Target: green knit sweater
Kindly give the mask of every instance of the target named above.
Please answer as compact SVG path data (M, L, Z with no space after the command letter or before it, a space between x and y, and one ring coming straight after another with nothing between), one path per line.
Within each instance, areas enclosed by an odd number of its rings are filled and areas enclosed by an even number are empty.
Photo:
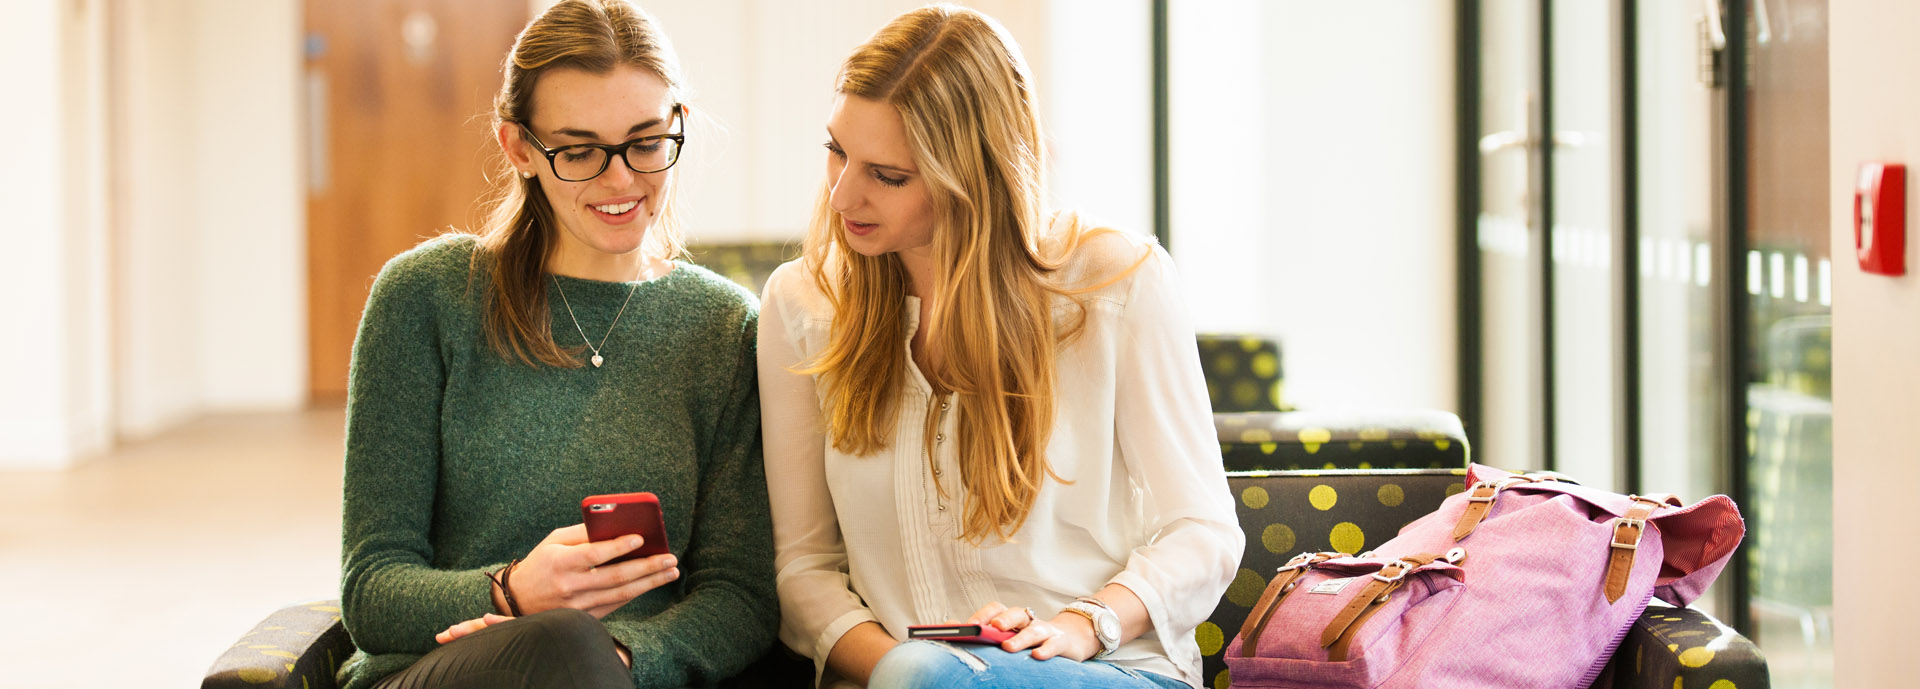
M592 494L649 491L658 494L681 577L630 602L603 619L613 636L632 651L632 675L637 688L702 686L737 672L769 647L777 625L769 511L761 457L754 347L758 305L751 293L700 267L678 262L668 275L640 285L602 347L605 366L565 369L507 361L488 346L480 324L484 275L468 276L475 237L449 234L391 259L372 286L353 353L347 414L343 538L343 621L359 651L339 671L345 689L358 689L407 666L437 646L433 636L450 625L494 612L487 572L525 555L552 530L580 522L579 501ZM574 316L596 342L613 321L632 285L559 277ZM574 323L549 282L551 329L561 346L581 345Z

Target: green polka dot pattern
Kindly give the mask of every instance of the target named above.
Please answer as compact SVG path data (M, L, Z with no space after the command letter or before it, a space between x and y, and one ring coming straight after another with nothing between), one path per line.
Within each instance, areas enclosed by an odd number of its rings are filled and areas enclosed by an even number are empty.
M1655 605L1649 607L1632 627L1593 687L1680 687L1714 689L1764 688L1770 685L1765 658L1751 641L1702 612L1686 608L1672 608Z
M1389 411L1321 411L1216 413L1213 418L1225 465L1228 471L1308 471L1338 469L1442 469L1465 468L1471 455L1459 418L1449 412L1429 410Z
M277 687L296 687L308 689L332 689L335 685L335 671L353 652L353 647L340 620L338 601L328 600L285 607L267 617L222 654L208 671L202 685L203 689Z
M726 244L705 244L688 246L688 254L692 262L707 268L747 288L755 294L759 294L773 271L781 264L799 256L800 247L797 241L792 243L778 242L761 242Z
M1204 333L1196 338L1213 411L1218 412L1284 411L1291 408L1284 404L1281 393L1283 376L1280 347L1277 340L1257 335Z

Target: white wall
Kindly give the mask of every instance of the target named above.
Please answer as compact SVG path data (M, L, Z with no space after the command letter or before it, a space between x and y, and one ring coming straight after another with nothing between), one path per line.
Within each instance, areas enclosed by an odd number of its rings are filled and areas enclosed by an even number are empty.
M81 3L33 0L0 6L0 59L14 66L11 104L0 112L0 129L38 134L16 137L10 145L20 162L0 172L16 268L0 274L0 290L33 298L9 299L0 314L9 326L1 356L12 363L0 373L0 468L59 468L106 447L115 438L147 435L206 411L297 408L305 400L304 198L301 190L297 85L300 11L297 4L218 0L121 0Z
M1915 486L1920 486L1920 446L1904 433L1920 415L1920 355L1920 250L1916 250L1916 166L1920 166L1920 84L1910 78L1913 65L1920 65L1920 5L1906 0L1832 0L1829 10L1831 173L1828 181L1832 214L1834 357L1834 569L1843 581L1856 582L1867 573L1911 571L1920 567L1920 554L1909 547L1915 529L1900 508L1912 504ZM1834 686L1903 686L1912 681L1911 630L1920 613L1920 599L1867 586L1837 585L1834 591ZM1853 257L1852 189L1859 164L1870 160L1907 164L1907 276L1889 277L1862 273Z
M117 299L118 411L123 436L146 436L204 412L298 408L306 399L305 199L300 82L302 13L298 3L262 3L245 0L123 0L115 5L120 26L116 132L126 152L116 185L124 202L115 208L118 273Z
M61 103L60 74L51 70L24 70L10 83L10 106L0 109L0 130L12 132L12 165L0 166L0 204L11 215L4 229L11 256L9 270L0 271L0 293L10 297L0 301L0 322L7 324L0 342L0 391L0 456L9 465L40 465L71 451L68 430L73 425L64 412L69 392L65 378L68 317L74 307L66 286L67 213L61 203ZM0 65L58 65L62 47L59 5L50 1L9 4L0 9Z
M1040 105L1049 142L1051 191L1057 207L1079 210L1090 219L1124 231L1150 236L1154 231L1151 7L1145 0L1051 0L1045 22L1045 51L1028 44L1026 51L1042 90Z
M190 64L195 80L190 107L200 154L193 162L196 174L185 190L197 208L195 234L201 271L194 283L199 320L197 351L202 405L213 411L296 408L305 403L307 378L306 253L302 74L302 12L298 2L259 2L255 0L197 0L192 7L197 33Z
M118 164L110 168L115 199L112 210L116 271L115 341L117 376L116 412L121 430L130 437L149 435L191 417L201 411L197 324L202 320L194 288L197 277L219 267L203 265L195 232L199 223L190 180L198 174L194 97L193 47L196 13L172 11L153 2L135 2L117 4L114 57L115 83L113 131Z
M775 0L653 0L640 4L663 25L680 56L698 113L679 179L681 208L689 239L696 242L798 240L804 233L824 172L824 124L831 105L833 79L846 54L899 13L926 4L920 0L844 0L798 3ZM989 14L1004 25L1020 45L1040 85L1042 114L1052 145L1054 192L1058 201L1133 231L1151 233L1150 56L1146 2L972 0L958 2ZM547 0L530 0L536 14L552 4ZM1135 149L1114 142L1137 140Z
M1173 4L1171 12L1173 166L1172 251L1186 278L1196 322L1204 330L1248 330L1278 335L1283 345L1287 400L1307 408L1410 406L1452 409L1456 406L1453 220L1453 73L1451 4L1405 3L1386 13L1369 4L1224 0L1203 5Z
M0 388L0 468L58 468L76 456L104 448L110 436L109 376L106 309L108 264L105 251L104 186L105 70L100 51L105 44L104 15L93 6L39 0L0 6L0 63L29 67L15 70L8 107L0 110L0 131L12 132L9 147L13 163L0 172L0 204L10 215L4 229L10 258L8 271L0 271L0 293L9 296L0 306L0 322L7 325L0 343Z

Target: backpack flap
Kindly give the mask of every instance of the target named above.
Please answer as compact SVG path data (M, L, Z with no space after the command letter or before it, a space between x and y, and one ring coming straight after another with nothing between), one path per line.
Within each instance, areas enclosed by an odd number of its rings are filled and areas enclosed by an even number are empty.
M1744 521L1732 500L1725 495L1715 495L1685 507L1663 511L1648 519L1663 536L1663 562L1653 595L1675 605L1684 607L1701 596L1726 565L1745 533Z
M1654 595L1674 605L1684 606L1697 599L1717 577L1744 536L1744 522L1731 499L1723 495L1716 495L1686 506L1670 496L1661 496L1656 500L1664 505L1644 520L1660 531L1662 538L1662 566L1655 584ZM1470 466L1466 481L1471 491L1480 484L1554 492L1572 496L1617 517L1626 517L1645 501L1636 496L1627 496L1582 486L1552 473L1520 475L1475 463ZM1482 508L1477 515L1485 515L1488 509Z

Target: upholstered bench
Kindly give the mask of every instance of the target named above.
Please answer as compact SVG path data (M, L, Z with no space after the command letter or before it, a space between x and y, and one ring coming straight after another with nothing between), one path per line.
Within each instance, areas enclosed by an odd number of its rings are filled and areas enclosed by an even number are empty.
M1229 485L1247 543L1239 572L1213 614L1197 631L1207 689L1225 689L1228 681L1221 655L1273 572L1292 554L1305 551L1361 552L1392 537L1402 525L1436 508L1446 496L1463 489L1465 468L1436 470L1386 470L1306 472L1245 472L1229 474ZM1675 686L1765 688L1768 680L1765 659L1749 640L1697 610L1650 607L1629 633L1596 687L1667 689ZM334 687L334 669L354 651L339 620L337 601L325 600L290 606L272 614L225 652L208 672L202 688L275 687L321 689ZM737 684L742 687L802 687L811 679L810 664L783 659L784 649L778 649Z

